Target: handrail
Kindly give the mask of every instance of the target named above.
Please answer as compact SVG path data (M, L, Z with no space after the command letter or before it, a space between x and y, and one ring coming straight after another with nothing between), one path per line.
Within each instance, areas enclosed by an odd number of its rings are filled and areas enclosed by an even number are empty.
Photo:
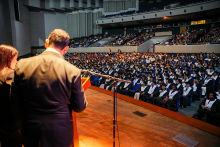
M211 43L207 44L195 43L186 43L186 45L219 45L220 43ZM165 45L167 44L157 44L157 46L177 46L182 44L177 44L179 45L175 44L177 45L172 44L170 45L171 44ZM184 44L183 46L185 46Z

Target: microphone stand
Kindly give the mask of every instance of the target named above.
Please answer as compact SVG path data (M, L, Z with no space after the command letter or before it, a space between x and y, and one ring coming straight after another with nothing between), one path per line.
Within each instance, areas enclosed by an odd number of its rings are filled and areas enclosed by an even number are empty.
M118 78L113 77L108 75L99 74L94 72L92 72L88 70L81 70L81 72L90 73L90 74L102 77L109 79L112 79L113 81L114 94L113 99L114 97L113 102L113 147L115 147L115 135L116 129L115 131L116 121L116 108L117 110L116 106L117 108L116 103L116 91L117 93L116 88L116 81L127 82L127 83L131 83L131 81L129 80L125 80Z

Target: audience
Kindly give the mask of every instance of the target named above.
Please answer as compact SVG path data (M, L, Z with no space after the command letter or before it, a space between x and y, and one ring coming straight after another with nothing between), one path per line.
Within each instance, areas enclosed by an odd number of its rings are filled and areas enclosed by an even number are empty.
M171 110L177 111L180 105L180 109L187 109L191 104L194 101L202 99L207 99L211 92L218 92L219 86L219 82L220 60L217 54L212 53L188 54L177 54L147 53L149 52L141 53L137 52L129 53L122 53L120 50L116 53L97 53L93 54L87 53L67 53L64 58L68 61L81 69L85 69L89 71L112 76L129 81L126 83L118 81L116 87L118 93L133 97L136 99L167 108ZM90 78L92 84L108 90L113 91L113 81L105 78L92 75L89 73L82 73L82 76ZM220 113L218 110L215 114L217 119Z
M169 45L179 45L196 44L213 44L220 43L220 31L219 27L215 26L216 27L212 27L210 31L208 33L205 28L197 29L189 29L189 28L183 31L179 34L174 35L165 42L162 44ZM209 60L208 58L207 60Z

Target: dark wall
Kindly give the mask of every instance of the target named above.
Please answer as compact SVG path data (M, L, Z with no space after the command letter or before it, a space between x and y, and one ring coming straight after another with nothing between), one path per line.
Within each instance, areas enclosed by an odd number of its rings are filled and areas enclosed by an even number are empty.
M103 28L102 30L102 34L106 33L104 32L107 31L108 31L109 36L111 33L112 35L117 34L122 34L123 36L124 32L124 28ZM174 35L175 34L180 33L180 27L171 27L167 28L160 28L152 29L153 32L159 32L172 31ZM211 27L211 23L207 24L194 25L188 26L192 29L199 29L204 28L208 31L206 32L209 32ZM137 30L134 30L134 26L130 27L127 27L126 30L127 30L126 32L127 34L136 33ZM213 23L216 24L214 25L220 27L220 22ZM146 32L146 29L143 29L142 32ZM187 25L186 27L188 27Z
M103 36L107 30L108 34L109 35L113 35L120 34L124 34L124 28L103 28L102 31Z
M117 29L113 28L103 28L102 31L103 36L105 33L105 31L108 31L108 35L122 34L123 36L124 32L124 28L115 28ZM153 32L158 32L169 31L173 31L174 34L179 33L180 29L180 27L174 27L172 28L162 28L152 29ZM126 29L126 33L129 34L136 33L137 30L134 30L134 27L127 27ZM143 29L142 32L146 32L146 29Z
M11 23L10 18L9 5L8 0L0 0L0 45L3 44L4 44L12 45L13 41L12 43L12 38Z

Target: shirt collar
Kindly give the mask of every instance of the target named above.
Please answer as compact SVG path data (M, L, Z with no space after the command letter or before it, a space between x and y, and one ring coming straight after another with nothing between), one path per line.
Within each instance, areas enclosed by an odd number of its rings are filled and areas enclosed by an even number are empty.
M61 55L61 53L52 48L48 48L44 51L49 51L57 53Z

